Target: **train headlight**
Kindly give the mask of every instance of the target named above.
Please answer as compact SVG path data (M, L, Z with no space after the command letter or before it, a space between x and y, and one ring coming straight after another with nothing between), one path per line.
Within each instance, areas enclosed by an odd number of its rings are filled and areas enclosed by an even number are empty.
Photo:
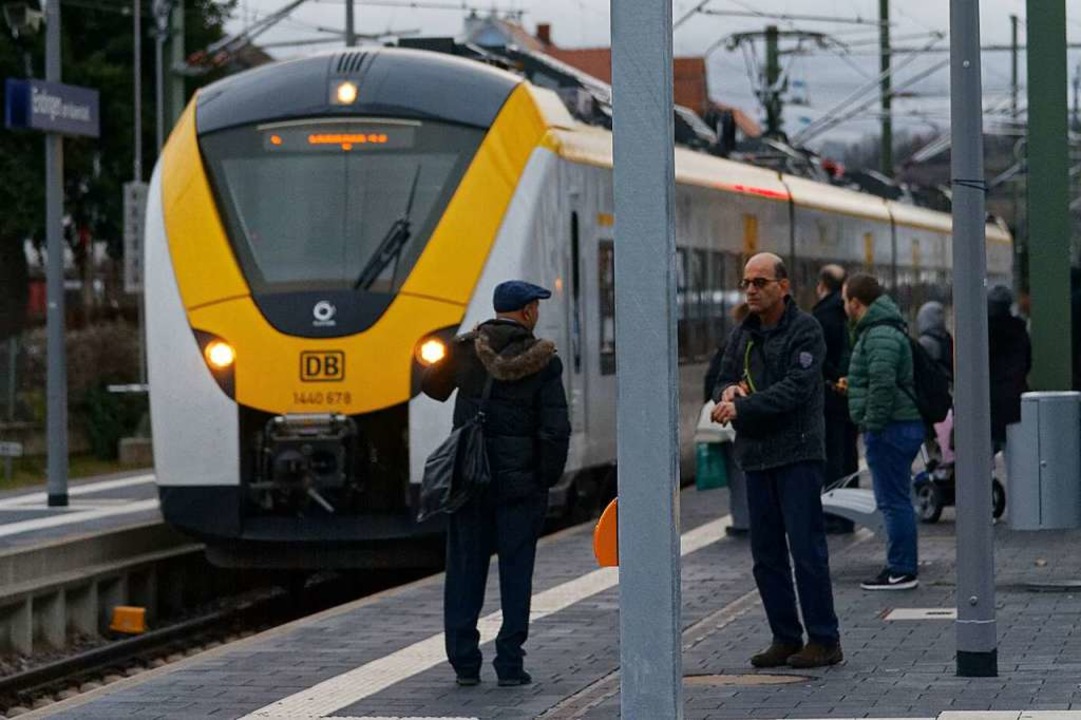
M357 100L358 94L358 86L354 83L349 81L345 81L337 85L334 92L334 96L337 103L343 105L351 105Z
M236 359L236 354L234 348L227 343L221 340L213 340L204 348L204 357L212 369L217 370L224 370L230 368L234 363Z
M232 345L214 334L193 328L195 337L210 374L226 395L231 398L235 398L236 350Z
M447 353L447 348L445 343L441 340L437 338L430 338L423 342L418 349L417 354L417 358L423 365L428 366L434 365L444 359Z

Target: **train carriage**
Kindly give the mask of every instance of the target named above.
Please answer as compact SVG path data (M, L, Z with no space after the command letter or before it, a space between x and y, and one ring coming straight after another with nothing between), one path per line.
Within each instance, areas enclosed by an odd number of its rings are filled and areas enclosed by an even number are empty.
M610 131L576 122L555 93L478 62L427 51L380 48L332 53L266 66L227 79L198 92L173 132L152 178L147 214L146 260L147 338L156 470L165 520L206 542L218 563L283 567L354 566L387 563L388 549L441 531L439 522L415 523L415 507L424 460L449 430L451 407L418 394L418 380L427 364L438 361L451 337L489 316L492 288L502 280L521 277L553 289L553 299L543 306L537 334L555 339L563 359L573 430L567 473L552 493L553 511L587 512L612 486L615 454L615 243ZM754 251L773 251L790 260L799 301L807 305L817 269L824 261L872 270L894 285L904 303L940 291L949 272L949 217L677 147L676 227L683 467L690 472L692 425L701 406L704 365L728 332L743 260ZM1009 278L1009 235L989 225L989 275Z

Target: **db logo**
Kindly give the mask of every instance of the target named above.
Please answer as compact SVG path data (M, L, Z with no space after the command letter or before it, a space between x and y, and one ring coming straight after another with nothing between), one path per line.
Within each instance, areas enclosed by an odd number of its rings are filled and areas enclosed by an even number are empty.
M304 382L318 382L341 381L345 379L345 354L341 351L307 351L300 354L300 379Z

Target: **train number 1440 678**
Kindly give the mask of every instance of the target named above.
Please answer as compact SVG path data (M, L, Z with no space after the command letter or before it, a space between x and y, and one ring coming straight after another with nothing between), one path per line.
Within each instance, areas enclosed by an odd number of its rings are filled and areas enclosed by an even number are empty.
M337 406L347 406L352 404L352 396L351 392L328 391L305 391L293 391L293 402L295 405L318 406L328 406L332 407Z

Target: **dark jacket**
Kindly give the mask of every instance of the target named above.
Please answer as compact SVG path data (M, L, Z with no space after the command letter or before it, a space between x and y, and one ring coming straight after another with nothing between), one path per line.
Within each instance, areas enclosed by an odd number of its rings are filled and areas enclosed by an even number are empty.
M432 398L443 402L458 388L453 419L454 426L459 427L477 414L486 379L490 372L493 380L484 431L496 497L503 501L522 499L544 492L561 478L567 458L570 430L566 398L561 376L563 367L552 342L538 339L525 327L510 320L496 319L483 323L474 331L458 337L450 344L447 358L425 371L421 389Z
M812 314L822 328L826 349L826 356L823 365L823 377L827 385L831 386L847 375L850 355L848 321L845 311L841 291L836 291L826 296L813 307ZM826 386L824 398L825 415L833 420L848 421L848 410L846 396Z
M954 340L946 327L944 306L936 301L930 301L922 305L917 315L918 342L944 371L952 388L954 374L953 370L954 350Z
M852 420L862 431L877 432L894 422L921 420L921 415L910 393L914 392L912 352L908 336L902 329L904 321L897 307L888 296L884 295L873 302L855 328L856 338L849 367L848 384L849 409Z
M791 297L785 297L786 311L775 328L763 329L757 315L750 315L733 333L726 347L713 397L718 400L726 387L745 380L752 390L749 396L735 400L737 416L733 423L736 432L735 455L740 468L746 471L761 471L805 461L824 461L824 428L822 367L826 352L821 328L811 315L800 311Z
M992 438L998 443L1006 440L1006 426L1020 421L1021 407L1021 395L1028 391L1027 378L1032 366L1031 346L1024 320L1009 314L1008 307L1005 313L988 315L991 430Z

